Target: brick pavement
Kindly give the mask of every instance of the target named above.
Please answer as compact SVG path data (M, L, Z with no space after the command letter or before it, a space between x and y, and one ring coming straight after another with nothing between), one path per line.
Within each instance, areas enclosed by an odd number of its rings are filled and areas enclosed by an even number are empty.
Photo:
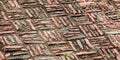
M0 0L0 60L120 60L120 9L120 0Z

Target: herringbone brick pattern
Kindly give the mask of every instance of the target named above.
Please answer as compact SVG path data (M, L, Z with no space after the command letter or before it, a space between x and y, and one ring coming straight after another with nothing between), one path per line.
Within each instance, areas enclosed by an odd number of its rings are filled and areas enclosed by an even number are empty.
M120 0L0 0L0 60L120 60Z

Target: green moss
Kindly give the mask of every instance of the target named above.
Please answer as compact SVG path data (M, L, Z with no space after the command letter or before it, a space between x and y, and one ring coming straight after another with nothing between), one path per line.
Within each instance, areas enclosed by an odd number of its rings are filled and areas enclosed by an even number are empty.
M103 2L108 3L108 0L103 0Z
M66 57L68 57L72 59L74 59L73 53L71 52L65 52L63 55Z
M99 47L94 47L92 50L97 52L99 49Z
M25 24L21 23L20 28L20 29L24 31L25 30L30 30L29 26L28 26Z
M110 5L109 8L111 10L115 10L114 6Z
M119 16L120 18L120 10L119 8L117 16Z
M113 57L110 55L103 55L103 57L105 57L109 59Z
M62 55L69 57L73 54L71 53L66 52Z

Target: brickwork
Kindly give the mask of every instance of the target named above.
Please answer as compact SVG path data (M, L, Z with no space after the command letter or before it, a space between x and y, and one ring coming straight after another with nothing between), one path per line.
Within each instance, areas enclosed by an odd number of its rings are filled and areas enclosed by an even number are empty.
M120 0L0 0L0 60L120 60Z

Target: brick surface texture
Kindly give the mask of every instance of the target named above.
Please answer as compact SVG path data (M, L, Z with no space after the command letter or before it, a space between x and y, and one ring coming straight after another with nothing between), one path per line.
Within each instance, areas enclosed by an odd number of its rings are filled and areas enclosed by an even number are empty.
M120 60L120 0L0 0L0 60Z

